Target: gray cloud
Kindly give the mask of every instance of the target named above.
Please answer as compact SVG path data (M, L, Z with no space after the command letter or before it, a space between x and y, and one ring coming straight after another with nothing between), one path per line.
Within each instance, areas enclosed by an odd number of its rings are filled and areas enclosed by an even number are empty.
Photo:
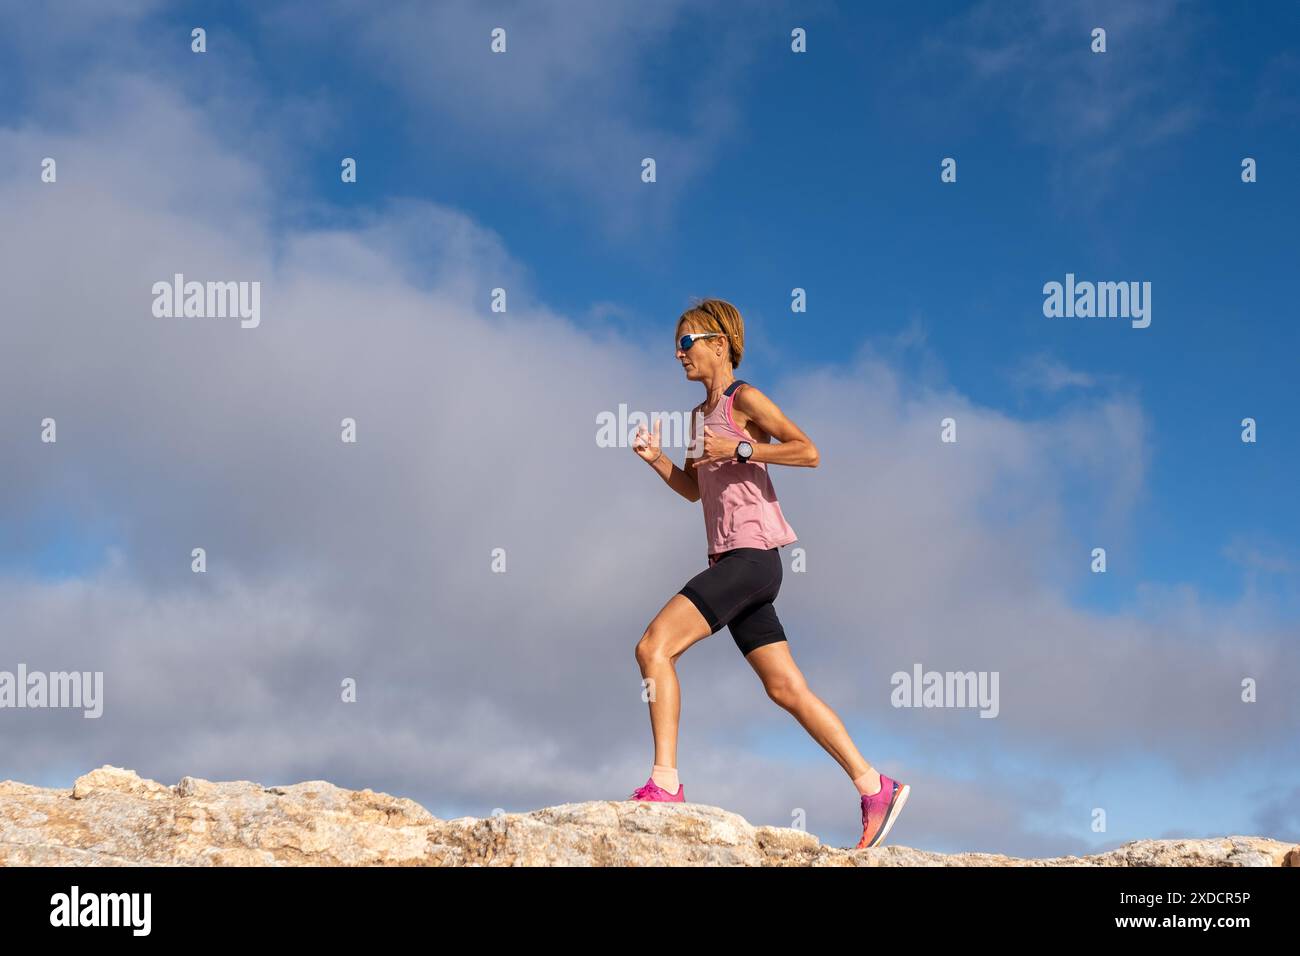
M1283 788L1279 787L1271 793L1257 811L1255 821L1260 833L1270 834L1281 841L1300 841L1300 787Z

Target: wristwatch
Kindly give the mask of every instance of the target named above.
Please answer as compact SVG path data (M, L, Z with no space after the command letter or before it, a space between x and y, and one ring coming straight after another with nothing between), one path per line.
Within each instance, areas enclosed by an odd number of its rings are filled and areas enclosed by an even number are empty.
M753 447L750 442L741 440L737 445L735 457L740 462L748 462L753 454Z

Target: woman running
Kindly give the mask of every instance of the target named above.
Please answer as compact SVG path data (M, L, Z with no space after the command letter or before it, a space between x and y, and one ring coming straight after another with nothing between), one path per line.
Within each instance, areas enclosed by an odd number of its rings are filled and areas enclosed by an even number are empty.
M649 705L655 749L650 779L630 796L635 800L684 802L684 786L678 781L676 751L681 698L674 663L689 646L727 626L739 649L757 673L771 699L794 716L806 730L843 767L860 794L863 833L857 848L880 846L908 798L910 787L878 772L861 756L835 712L809 689L793 658L773 604L783 579L779 548L797 540L779 505L766 465L817 467L820 455L811 441L762 391L734 377L745 347L743 321L737 309L726 301L708 298L680 316L675 333L676 353L688 380L702 382L707 399L692 411L691 447L681 470L660 449L661 423L655 420L653 434L640 425L632 447L681 497L702 503L708 546L708 568L691 579L650 622L636 648L636 659L651 691Z

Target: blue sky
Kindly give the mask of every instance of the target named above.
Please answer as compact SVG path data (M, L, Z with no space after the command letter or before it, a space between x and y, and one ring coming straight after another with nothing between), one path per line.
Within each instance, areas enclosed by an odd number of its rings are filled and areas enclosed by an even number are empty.
M855 4L578 5L569 20L507 4L450 4L432 16L414 4L134 4L82 16L73 27L6 14L0 116L14 169L62 135L74 183L111 151L70 103L128 105L99 92L121 76L139 81L165 143L139 157L176 191L122 191L132 205L218 229L223 203L233 211L226 237L276 268L310 259L304 237L352 237L394 267L383 289L455 297L460 273L479 283L449 319L449 358L465 368L513 368L515 342L592 358L572 372L604 408L624 398L600 387L604 375L654 407L688 407L700 398L669 359L674 321L693 295L720 295L742 309L751 340L739 376L800 409L812 438L843 454L836 507L879 517L942 493L993 549L1023 509L1043 550L1020 552L1036 588L1082 627L1164 636L1174 621L1224 646L1221 653L1293 666L1300 599L1295 293L1300 123L1300 6L1261 2L1242 18L1221 6L1181 4L934 4L874 10ZM984 785L992 765L1060 793L1014 812L996 833L923 826L899 839L925 846L1055 852L1168 833L1256 833L1300 840L1300 819L1287 806L1300 781L1253 749L1238 755L1239 783L1225 803L1186 799L1195 742L1117 725L1074 753L977 719L945 742L943 728L971 713L926 723L844 707L850 731L949 796ZM128 482L129 463L169 466L126 438L120 463L100 444L52 471L16 451L21 476L0 542L0 568L24 602L61 581L94 584L116 548L129 571L96 591L130 627L133 587L164 606L180 592L149 550L152 482ZM999 465L1012 471L1003 491L967 501L927 465L911 501L865 499L884 488L888 449L914 440L946 412L977 421L968 441L1014 433ZM178 758L155 773L305 773L411 795L442 814L510 805L501 793L378 780L337 752L310 764L277 762L274 749L244 765L236 733L204 769ZM918 564L948 541L865 522L851 541L832 544L837 512L815 513L820 476L778 474L777 485L800 538L849 560L855 549L916 547ZM708 726L715 742L740 739L735 767L812 767L831 788L839 771L783 713L736 731L722 706ZM1082 280L1151 282L1153 322L1044 317L1042 285L1070 273ZM588 448L566 458L591 483L586 500L664 516L662 556L680 554L699 529L640 474L594 464ZM789 622L809 647L835 622L830 579L787 582ZM491 325L484 289L507 282L528 326L457 354L454 329ZM612 594L608 620L632 633L694 570L663 558L631 620ZM225 530L249 580L292 566L252 531ZM45 764L32 755L24 778L66 786L64 771L101 753L64 740ZM177 470L217 495L245 474L216 451ZM487 491L471 487L461 540L509 526ZM404 341L385 324L377 265L361 287L377 310L349 317L376 342ZM56 394L63 367L27 341L8 352L48 374L19 399ZM1108 835L1079 834L1075 803L1096 804L1093 787L1117 801ZM308 359L279 358L287 394L329 394ZM974 582L952 585L953 604L976 620L1001 595ZM463 218L469 241L401 219L435 206ZM600 751L605 768L641 762L644 728ZM513 809L583 798L557 774ZM700 666L753 682L733 650L713 642ZM537 554L584 520L580 495L535 542ZM505 417L564 416L572 405L533 394ZM406 485L357 471L355 493L400 500ZM372 625L418 633L424 610L386 620L377 583ZM1266 719L1294 750L1295 712L1274 699ZM1039 465L1017 456L1056 434L1062 445ZM197 22L207 27L209 53L196 57L183 39ZM250 502L246 518L275 525L275 498ZM509 53L488 52L487 29L509 28ZM1298 674L1281 671L1265 693L1290 697ZM359 182L339 184L339 157L357 157ZM1108 573L1088 573L1089 550L1107 547ZM658 183L639 182L641 157L656 156ZM559 591L556 566L523 581ZM789 52L791 27L808 30L808 53ZM1228 667L1217 686L1230 701L1240 674ZM1106 53L1088 50L1094 26L1108 28ZM1258 161L1258 183L1240 181L1242 158ZM807 290L807 314L790 312L793 287ZM957 183L939 181L944 157L957 159ZM1258 421L1258 443L1239 440L1246 416ZM195 244L185 259L198 269L213 247ZM466 392L511 391L471 377ZM371 630L338 634L343 653ZM732 803L753 820L780 813ZM235 599L211 596L214 621ZM169 514L171 491L158 490L158 515ZM715 770L740 792L740 771ZM834 673L830 652L810 669ZM250 409L260 380L248 370Z

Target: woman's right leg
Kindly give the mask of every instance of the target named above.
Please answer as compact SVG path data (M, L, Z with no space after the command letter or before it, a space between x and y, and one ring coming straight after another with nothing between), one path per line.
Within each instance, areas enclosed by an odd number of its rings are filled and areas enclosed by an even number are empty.
M636 646L636 658L646 685L654 743L654 764L676 768L677 735L680 712L680 693L675 671L675 660L694 643L712 634L710 625L692 601L679 593L673 596L650 623Z

